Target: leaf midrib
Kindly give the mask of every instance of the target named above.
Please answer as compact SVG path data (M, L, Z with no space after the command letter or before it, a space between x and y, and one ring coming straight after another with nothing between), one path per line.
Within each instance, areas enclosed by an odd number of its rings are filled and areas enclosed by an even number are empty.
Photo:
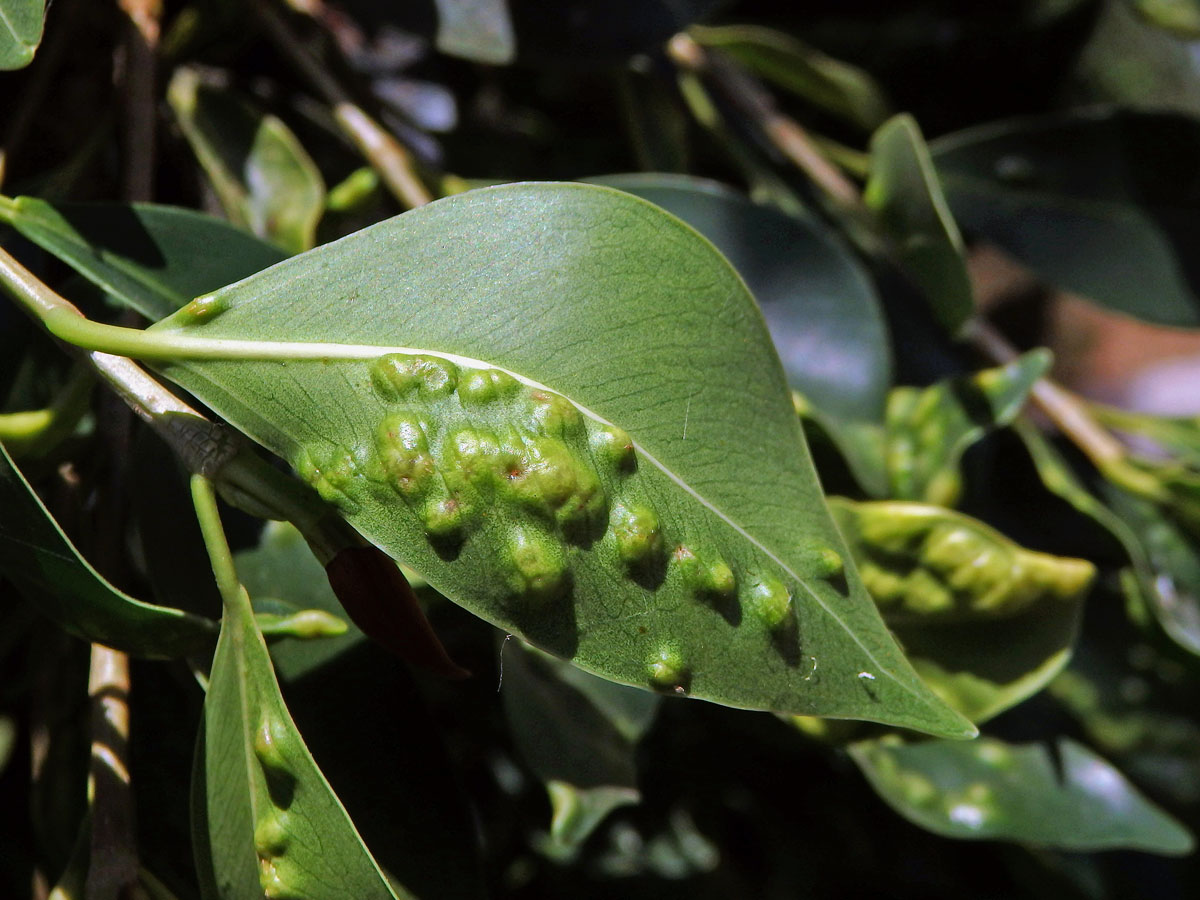
M471 357L427 348L393 347L365 344L350 344L311 342L280 342L213 338L185 340L189 343L227 351L229 356L204 356L209 359L312 360L340 360L351 361L372 360L387 354L426 355L440 358L465 368L480 369L499 369L530 388L560 393L553 388L508 368ZM649 462L732 529L779 566L851 639L878 670L909 695L919 699L918 692L879 661L855 632L795 570L712 502L702 495L680 476L634 440L634 447ZM618 426L569 396L563 394L581 413L599 424L612 427ZM186 359L176 359L177 364L186 366Z

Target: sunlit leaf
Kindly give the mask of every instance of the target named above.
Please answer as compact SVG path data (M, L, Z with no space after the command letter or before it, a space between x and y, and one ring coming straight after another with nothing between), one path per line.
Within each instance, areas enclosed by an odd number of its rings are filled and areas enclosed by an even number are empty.
M214 622L171 608L152 605L137 600L111 586L76 550L1 445L0 447L0 572L34 602L41 611L77 637L139 655L162 658L185 655L211 646L215 631Z
M1200 304L1197 299L1200 266L1191 250L1200 200L1200 121L1187 116L1103 108L992 123L941 138L931 148L952 209L964 229L996 243L1055 285L1084 295L1119 312L1166 326L1200 326Z
M20 69L32 61L42 37L46 0L0 0L0 70Z
M153 320L170 314L196 296L248 276L285 258L283 252L220 220L187 209L139 204L66 204L55 206L32 197L21 197L0 201L0 221L8 222L26 238L51 253L119 301Z
M723 51L760 76L793 93L825 111L841 117L866 130L877 128L889 116L889 106L883 92L868 73L857 67L833 58L787 33L751 24L713 27L694 26L689 32L699 44Z
M849 544L865 583L921 676L942 699L978 724L1036 693L1067 664L1076 637L1082 606L1096 572L1091 562L1026 550L976 519L952 511L922 504L895 502L856 503L835 497L830 505Z
M921 290L938 320L949 333L956 334L974 313L973 294L965 263L963 241L944 195L919 126L911 116L903 114L890 119L872 137L870 177L864 192L864 201L876 212L882 225L896 245L900 263Z
M969 743L931 741L906 745L889 739L861 742L851 746L851 756L883 799L905 818L937 834L962 839L1000 839L1080 851L1134 849L1169 855L1188 854L1195 843L1186 828L1139 793L1115 768L1087 748L1067 738L1060 739L1054 750L1040 744L1013 745L989 737Z
M180 67L172 78L167 96L181 128L197 156L230 220L293 254L313 247L317 225L325 205L325 185L319 170L287 125L275 116L261 112L235 93L205 85L195 70Z
M217 293L151 329L162 339L239 340L252 355L283 354L281 360L185 360L162 363L161 369L237 426L288 460L367 537L412 567L438 591L494 623L611 680L742 706L883 720L955 735L971 730L928 695L890 639L852 567L840 568L845 549L826 510L766 327L737 274L698 234L644 201L595 185L513 185L458 195L372 227ZM857 673L876 672L875 693L863 691Z

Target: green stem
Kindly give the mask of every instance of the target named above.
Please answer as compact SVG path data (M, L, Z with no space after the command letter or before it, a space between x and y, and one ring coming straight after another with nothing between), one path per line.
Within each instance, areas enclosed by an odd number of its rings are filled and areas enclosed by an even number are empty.
M226 616L253 615L248 595L239 580L231 551L222 526L213 483L202 475L193 475L191 479L191 494L198 521L218 588L223 600Z
M0 414L0 439L14 457L35 457L43 455L56 446L70 434L87 408L94 380L93 373L77 363L69 378L50 406L43 409Z

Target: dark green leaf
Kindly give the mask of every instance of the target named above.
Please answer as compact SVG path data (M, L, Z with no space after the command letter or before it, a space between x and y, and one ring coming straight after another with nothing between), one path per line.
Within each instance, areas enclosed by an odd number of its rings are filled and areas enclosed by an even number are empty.
M760 76L793 93L825 111L843 118L867 131L876 129L889 115L888 103L882 91L866 71L828 56L791 35L774 29L751 25L735 25L716 27L694 27L689 31L699 44L723 51Z
M584 65L609 65L622 62L638 53L655 50L674 34L720 6L721 0L559 0L553 4L531 0L510 0L510 11L517 40L517 49L520 60L527 63L552 64L576 67Z
M635 764L636 744L653 718L659 697L608 682L532 650L517 640L504 659L503 697L512 741L538 778L546 785L553 810L549 844L543 849L555 856L570 856L614 808L640 802Z
M1033 426L1019 425L1017 430L1030 454L1045 486L1113 535L1127 554L1132 567L1122 583L1154 616L1167 634L1178 644L1194 653L1200 653L1200 549L1152 504L1109 484L1107 490L1111 508L1087 489L1052 445Z
M1089 562L1028 551L977 520L952 511L915 503L858 503L837 499L830 502L866 584L924 681L949 704L978 724L1036 693L1066 665L1075 639L1083 604L1096 570Z
M0 572L31 598L41 611L75 636L134 654L161 658L186 655L211 645L215 628L212 622L175 609L143 603L114 588L81 557L0 444Z
M939 139L932 147L951 207L965 229L998 244L1055 285L1084 295L1114 310L1163 325L1194 327L1200 325L1200 304L1197 299L1200 268L1193 250L1200 190L1200 120L1174 114L1095 109L1064 114L992 123Z
M0 70L10 70L19 69L29 64L32 60L42 37L45 9L45 0L0 0Z
M195 70L180 67L173 76L167 96L181 128L202 165L227 215L235 223L293 255L313 247L317 225L325 206L325 185L319 170L287 125L275 116L264 113L233 92L205 85Z
M245 277L286 258L279 250L217 219L184 209L154 205L82 204L51 205L31 197L19 197L10 201L0 200L0 220L7 221L26 238L51 253L124 304L154 320L169 314L195 297Z
M1183 826L1140 794L1115 768L1083 746L1069 739L1060 739L1054 754L1044 745L1011 745L989 737L969 743L934 741L906 745L893 739L860 742L851 747L851 755L877 792L896 811L919 826L948 837L968 839L1002 839L1079 851L1134 849L1169 855L1189 854L1194 839Z
M444 53L490 64L506 64L512 61L516 48L507 0L435 0L438 14L437 48Z
M283 701L265 644L247 602L227 606L205 700L204 747L205 814L214 879L222 900L262 896L318 896L332 900L359 900L408 898L404 890L393 890L360 838L346 812L309 753Z
M161 369L247 433L287 459L366 536L413 567L432 587L501 627L609 679L739 706L874 719L952 735L971 731L921 686L885 630L851 566L841 570L844 547L825 507L766 327L737 273L694 231L644 201L596 185L512 185L458 195L362 231L217 293L198 316L190 309L153 327L159 338L239 339L256 356L278 341L297 343L271 352L309 355L308 361L176 361ZM861 671L877 674L874 693L861 689Z
M901 265L924 294L938 320L949 333L956 334L974 313L973 294L965 262L962 238L952 216L919 127L911 116L903 114L890 119L872 137L870 176L864 194L865 201L878 216L883 227L895 243Z

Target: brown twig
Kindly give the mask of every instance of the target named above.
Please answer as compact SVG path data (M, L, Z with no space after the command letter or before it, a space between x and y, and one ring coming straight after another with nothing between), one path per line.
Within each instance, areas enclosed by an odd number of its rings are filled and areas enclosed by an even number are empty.
M750 75L722 57L703 48L687 34L678 33L667 44L668 56L679 66L698 75L708 75L727 98L747 116L785 157L802 171L839 207L857 212L865 209L860 192L853 182L828 160L809 133L794 120L779 112L770 93Z

